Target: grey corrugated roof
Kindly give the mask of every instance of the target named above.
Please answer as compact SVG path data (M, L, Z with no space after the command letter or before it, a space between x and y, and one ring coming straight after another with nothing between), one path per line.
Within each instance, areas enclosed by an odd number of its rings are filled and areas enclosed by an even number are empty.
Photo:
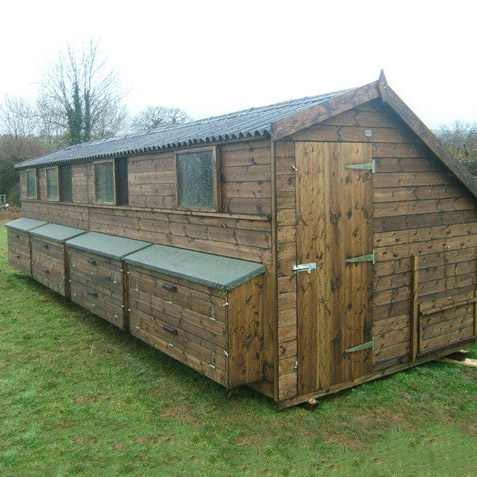
M184 279L220 290L230 290L265 272L265 268L262 264L253 262L173 247L160 245L154 245L125 257L125 262L175 277Z
M81 229L74 228L56 224L50 223L45 225L37 228L36 228L30 232L32 235L58 242L62 243L87 232Z
M17 230L27 232L33 229L47 224L47 222L33 219L25 218L21 218L5 223L5 226Z
M23 168L37 166L49 165L148 152L164 149L196 145L211 142L270 135L272 123L297 112L325 102L348 91L344 90L312 97L308 97L250 109L170 127L153 129L145 133L116 137L75 145L38 158L25 161L17 165L16 168Z
M120 259L127 255L149 246L151 245L149 242L141 241L105 234L94 232L90 232L76 237L66 242L68 246L88 252L94 253L115 259Z

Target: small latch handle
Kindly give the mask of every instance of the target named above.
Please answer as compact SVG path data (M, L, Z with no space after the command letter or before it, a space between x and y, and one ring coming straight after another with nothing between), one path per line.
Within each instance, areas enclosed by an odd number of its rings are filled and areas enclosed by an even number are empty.
M306 272L310 275L311 271L316 270L316 262L311 262L313 263L297 264L293 266L293 271L298 273L299 272Z

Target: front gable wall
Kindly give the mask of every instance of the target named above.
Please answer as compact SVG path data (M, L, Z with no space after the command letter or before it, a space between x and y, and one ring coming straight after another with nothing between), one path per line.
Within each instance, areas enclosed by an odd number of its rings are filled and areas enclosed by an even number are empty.
M295 367L301 353L297 348L296 279L291 269L296 262L296 236L295 225L300 219L296 212L295 141L371 143L377 172L373 175L373 240L378 262L374 265L373 302L375 349L373 353L373 366L376 371L410 360L411 332L411 255L422 255L418 293L421 300L430 301L451 295L461 296L474 290L477 284L477 272L475 267L477 238L477 202L471 193L400 118L392 109L377 99L303 130L276 144L277 181L278 303L278 329L280 357L279 400L285 400L297 395L298 371ZM464 325L470 328L471 315L468 314Z

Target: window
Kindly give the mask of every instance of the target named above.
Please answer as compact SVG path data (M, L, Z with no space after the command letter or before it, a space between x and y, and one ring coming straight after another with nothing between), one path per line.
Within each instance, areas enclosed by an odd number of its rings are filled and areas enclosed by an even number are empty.
M115 169L116 185L116 204L119 205L125 206L129 204L128 193L128 162L127 158L116 158L115 163L116 171Z
M94 164L95 192L95 201L100 203L115 204L114 183L114 172L113 161L105 162Z
M117 205L128 205L128 169L127 158L119 158L112 161L107 161L94 164L95 192L95 202L99 203Z
M60 196L60 201L69 203L73 202L72 191L72 166L68 164L69 165L63 165L59 167L59 174Z
M58 200L58 170L57 166L52 168L47 168L46 171L47 193L47 200Z
M26 170L27 184L27 198L37 199L37 176L36 169Z
M218 206L217 193L217 181L216 158L215 150L209 150L193 151L184 153L176 154L177 194L177 206L183 208L200 208L204 209L217 210Z

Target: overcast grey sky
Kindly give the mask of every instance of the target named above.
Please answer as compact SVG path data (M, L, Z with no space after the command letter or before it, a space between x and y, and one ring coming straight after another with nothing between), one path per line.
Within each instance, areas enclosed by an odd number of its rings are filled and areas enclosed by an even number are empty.
M329 1L277 0L214 1L210 0L128 1L83 0L76 2L49 0L36 1L8 0L1 5L2 19L0 30L0 95L35 97L35 84L48 60L68 43L86 41L93 36L100 41L103 51L119 74L127 94L126 103L133 113L149 105L177 106L184 109L196 119L250 107L362 85L378 78L380 69L384 68L389 84L430 127L459 120L477 122L477 97L475 90L477 68L476 1L472 0Z

